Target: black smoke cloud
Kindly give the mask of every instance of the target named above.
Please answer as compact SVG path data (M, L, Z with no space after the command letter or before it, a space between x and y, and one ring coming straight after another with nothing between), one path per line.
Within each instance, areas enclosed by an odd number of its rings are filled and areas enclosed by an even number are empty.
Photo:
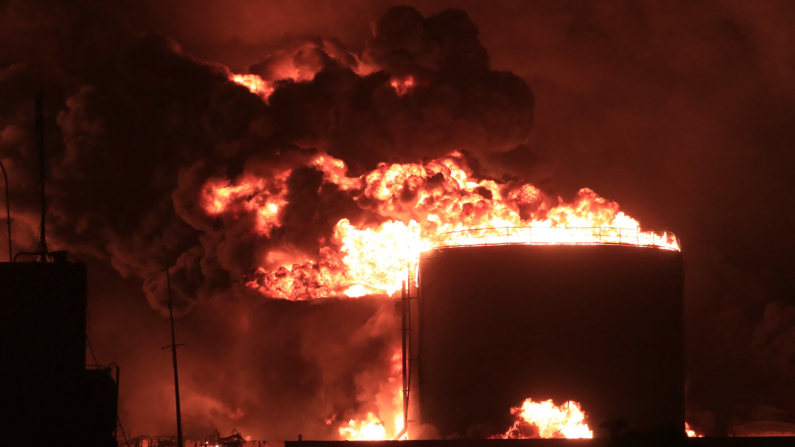
M231 80L229 68L185 52L174 39L157 30L132 30L121 13L76 6L59 23L56 9L11 3L3 8L3 21L28 20L32 29L46 29L48 20L59 24L57 33L20 37L19 47L61 47L45 57L24 57L14 50L2 55L0 94L6 101L1 115L3 160L9 165L14 193L15 250L30 250L35 240L37 175L31 98L39 88L45 88L48 159L48 232L50 245L96 263L109 263L122 276L142 288L152 308L165 311L165 268L169 268L181 335L191 348L184 350L184 414L192 436L204 436L216 428L240 428L257 437L291 439L297 432L316 438L334 438L340 423L386 404L383 386L388 383L398 334L390 300L329 301L301 304L269 301L243 285L244 278L255 271L274 248L315 259L339 219L377 223L376 215L359 207L350 194L323 182L323 172L304 165L320 149L346 161L358 174L382 161L417 161L456 149L476 154L513 149L525 140L532 121L533 97L526 83L511 73L491 70L475 25L463 11L449 10L425 18L412 8L392 8L378 21L365 52L359 57L333 39L309 38L256 60L247 71L275 80L285 68L299 70L294 80L279 81L267 102ZM280 210L280 224L266 237L255 233L251 216L240 219L230 213L211 217L201 206L207 180L236 181L241 175L265 177L289 168L285 206ZM135 390L122 395L121 411L134 431L168 431L169 405L167 375L133 365ZM391 85L392 79L409 77L416 83L411 92L400 97ZM136 328L134 323L126 329L148 345L154 345L149 328ZM148 362L147 354L127 355L127 359Z
M570 197L583 185L618 203L647 227L672 229L682 238L687 266L687 348L691 421L705 431L722 435L769 405L793 414L793 260L791 180L794 111L792 7L788 2L706 2L696 3L616 2L588 5L577 2L460 2L468 16L445 1L417 2L417 8L388 8L392 2L327 3L298 1L276 6L241 0L235 2L114 5L86 2L4 2L0 10L0 152L11 177L14 250L29 250L35 244L37 219L32 97L40 87L46 91L50 187L50 243L94 261L105 278L92 277L92 288L107 294L94 300L95 345L139 373L125 376L135 393L122 390L122 416L140 430L154 433L171 430L170 412L152 414L151 407L168 408L168 358L155 369L151 352L124 342L128 337L157 350L167 336L151 329L163 321L148 319L133 299L118 301L106 282L147 292L153 307L163 309L162 269L171 265L181 311L190 349L218 348L196 356L195 394L217 399L219 410L195 413L205 427L244 427L234 416L238 407L264 422L245 426L259 437L293 437L297 425L279 431L286 424L261 402L308 402L321 390L313 376L330 367L313 356L286 354L314 337L331 334L327 347L343 346L343 357L360 350L352 335L368 316L308 319L286 303L262 305L268 318L285 315L274 327L317 325L315 336L294 327L256 335L274 340L267 350L244 337L222 337L259 297L250 295L239 282L281 238L310 254L318 245L298 232L264 240L249 233L250 225L208 218L196 205L205 178L228 178L299 162L303 154L319 148L345 160L356 174L383 160L414 160L456 149L468 149L487 172L508 172L506 178L527 177L546 190ZM318 74L309 82L282 82L268 104L229 80L224 65L270 78L285 59ZM323 234L337 217L370 218L333 191L311 190L312 203L344 202L321 217L304 220L307 211L296 203L293 219ZM248 354L260 350L279 358L276 378L253 369L241 380ZM416 77L415 91L401 98L388 85L393 75ZM338 367L340 377L385 361L374 354ZM245 406L225 378L262 391ZM205 334L211 312L225 309L231 322ZM295 371L308 391L279 390ZM295 180L297 192L317 178L310 170ZM351 409L349 381L335 399ZM148 327L115 316L128 308ZM107 262L129 279L114 283ZM362 313L377 316L389 313L367 304ZM376 336L364 337L376 346L389 343ZM239 357L217 354L229 346Z

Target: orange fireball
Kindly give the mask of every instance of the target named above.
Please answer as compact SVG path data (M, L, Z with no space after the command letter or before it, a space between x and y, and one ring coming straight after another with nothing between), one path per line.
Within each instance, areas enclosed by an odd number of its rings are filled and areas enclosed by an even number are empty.
M309 157L304 164L323 172L323 182L349 194L364 209L381 217L384 222L377 225L357 226L347 219L338 220L331 240L324 240L319 254L308 256L303 262L285 265L270 265L266 261L245 280L246 284L266 296L294 300L336 296L391 295L400 288L407 275L414 277L421 253L440 246L504 244L617 244L679 251L679 242L673 234L642 231L637 221L619 210L618 204L602 198L588 188L581 189L572 203L547 196L531 184L524 182L498 183L492 180L475 178L462 154L454 152L447 156L421 163L382 163L374 170L357 177L349 177L345 162L322 153ZM245 173L234 182L227 179L209 179L204 186L204 208L209 216L229 212L254 214L258 233L267 238L282 224L280 211L286 205L287 181L292 169L255 174Z

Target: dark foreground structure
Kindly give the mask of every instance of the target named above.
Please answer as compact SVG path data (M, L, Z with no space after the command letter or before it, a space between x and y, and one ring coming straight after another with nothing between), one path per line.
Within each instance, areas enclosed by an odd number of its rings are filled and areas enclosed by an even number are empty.
M599 425L621 421L626 431L684 433L683 296L683 266L681 252L657 248L613 245L493 245L488 246L440 248L423 254L419 269L419 329L415 368L419 382L410 395L419 414L409 412L409 433L417 423L433 425L442 437L482 438L505 432L515 418L509 412L529 397L536 401L551 399L558 405L570 400L580 402L588 417L586 421L596 437L610 437L609 431ZM586 445L575 441L562 442L566 445Z
M3 350L4 372L0 387L3 403L2 425L4 429L3 439L11 445L51 445L116 446L115 433L117 422L117 389L118 369L93 366L86 368L86 294L87 274L85 264L62 261L49 263L31 262L0 263L0 344Z

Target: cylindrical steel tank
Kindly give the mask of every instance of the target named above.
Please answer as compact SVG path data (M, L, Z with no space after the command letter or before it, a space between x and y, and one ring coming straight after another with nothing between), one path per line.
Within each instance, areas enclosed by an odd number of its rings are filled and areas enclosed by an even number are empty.
M539 400L553 399L557 405L569 400L580 402L595 436L608 436L607 430L598 427L608 419L624 419L628 430L684 429L683 309L683 263L680 251L646 247L599 245L496 245L490 246L440 248L422 254L419 267L419 329L415 367L418 374L418 393L411 396L420 412L409 417L418 423L434 425L441 435L480 436L504 432L513 420L510 410L528 398Z

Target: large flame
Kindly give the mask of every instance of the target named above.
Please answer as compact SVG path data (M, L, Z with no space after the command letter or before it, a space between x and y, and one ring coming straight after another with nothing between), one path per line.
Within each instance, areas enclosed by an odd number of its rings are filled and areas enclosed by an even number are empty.
M642 231L638 222L620 211L617 203L603 199L590 189L582 188L571 203L544 194L529 183L517 181L498 183L492 180L474 178L462 154L455 152L447 156L422 163L380 164L375 170L357 177L347 177L347 166L342 161L321 153L310 157L302 163L323 172L323 182L349 194L362 209L377 216L383 222L377 225L354 225L349 219L341 219L335 226L332 240L323 240L321 250L313 255L296 255L289 247L272 249L256 271L246 278L246 284L266 296L294 300L336 296L389 295L400 289L408 270L415 272L422 252L441 246L501 244L618 244L679 250L678 240L671 234ZM209 179L204 185L202 203L207 215L230 215L236 220L248 218L256 222L254 230L265 238L282 225L281 210L286 205L287 181L292 169L254 173L245 172L233 182L223 178Z
M350 420L347 426L341 427L339 430L341 436L347 440L384 440L389 439L386 435L386 430L381 420L375 416L372 412L368 412L366 418L360 421L354 420Z
M519 407L515 407L510 410L516 418L514 423L504 435L497 436L497 438L508 439L547 438L593 438L593 433L585 422L585 413L581 410L579 402L569 401L559 406L554 405L552 400L536 402L529 398Z

